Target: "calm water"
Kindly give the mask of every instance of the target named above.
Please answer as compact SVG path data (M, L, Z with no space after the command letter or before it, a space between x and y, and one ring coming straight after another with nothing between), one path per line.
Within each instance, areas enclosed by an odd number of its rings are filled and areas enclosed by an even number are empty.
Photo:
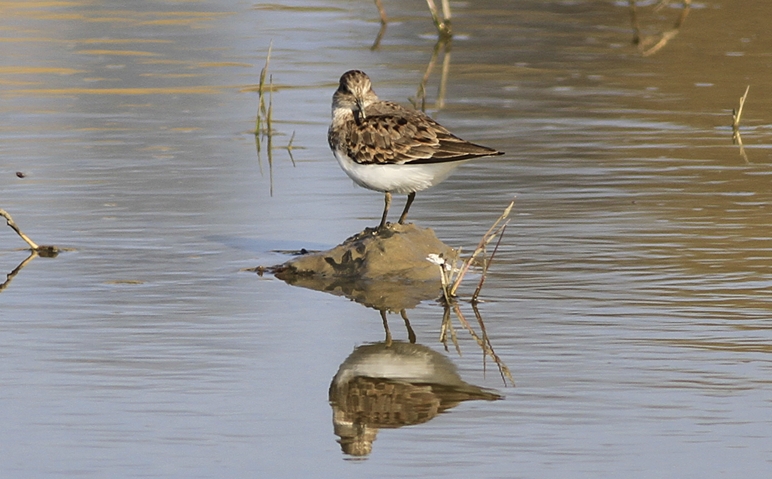
M408 104L430 63L436 39L423 1L383 0L392 22L375 50L379 18L371 0L290 2L192 1L125 2L76 0L68 2L0 2L0 204L34 241L76 250L28 262L0 293L0 468L3 477L401 477L644 478L769 477L772 472L772 245L772 104L771 3L761 0L694 2L676 35L651 55L645 55L682 15L680 2L654 13L654 1L638 3L643 49L634 46L628 1L482 1L453 3L455 36L446 59L441 52L427 82L427 111L461 136L507 152L507 156L470 163L441 185L418 196L410 218L468 252L513 196L518 196L511 223L485 285L481 309L493 347L512 372L517 387L505 387L490 359L484 365L478 344L456 323L461 355L438 342L443 309L430 299L407 312L418 343L450 358L464 382L502 392L505 400L464 402L419 425L379 430L367 460L350 460L337 442L327 393L332 378L356 347L385 340L380 313L350 300L240 271L285 260L276 250L331 247L364 227L377 224L383 197L355 187L337 166L326 144L330 97L342 72L356 67L369 73L380 96ZM272 41L273 162L255 145L256 86ZM20 239L5 226L0 231L0 268L10 274L27 256ZM732 142L731 113L748 84L750 88L741 123L745 158ZM400 316L387 315L395 341L408 339ZM442 105L437 102L444 59L448 70ZM471 279L461 291L467 298L476 284ZM292 135L294 166L285 147Z

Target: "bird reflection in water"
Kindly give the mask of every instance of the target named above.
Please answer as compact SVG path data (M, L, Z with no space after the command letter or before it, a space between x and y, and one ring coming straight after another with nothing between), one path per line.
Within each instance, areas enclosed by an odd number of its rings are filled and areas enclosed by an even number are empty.
M333 411L334 431L344 453L352 457L365 457L369 455L379 429L421 424L467 400L497 400L503 398L498 392L481 388L465 382L460 377L454 364L444 355L430 348L416 343L416 334L410 324L406 311L427 300L437 299L441 290L440 279L427 281L409 280L358 280L345 277L332 277L321 275L274 274L291 285L312 289L347 298L379 312L385 332L385 341L358 346L341 365L329 388L329 401ZM460 303L444 304L440 339L447 352L449 338L460 353L460 346L450 313L454 313L461 327L469 333L483 352L483 366L486 357L490 357L497 365L505 384L514 382L508 368L494 351L476 304L471 304L479 327L479 335L465 318ZM393 340L387 317L388 313L399 313L407 331L408 342Z
M333 411L334 432L338 437L343 452L351 456L362 457L369 455L378 430L382 428L395 428L423 423L467 400L497 400L503 397L496 392L465 383L458 374L456 366L445 356L425 346L408 342L388 341L358 346L341 365L330 386L329 398Z

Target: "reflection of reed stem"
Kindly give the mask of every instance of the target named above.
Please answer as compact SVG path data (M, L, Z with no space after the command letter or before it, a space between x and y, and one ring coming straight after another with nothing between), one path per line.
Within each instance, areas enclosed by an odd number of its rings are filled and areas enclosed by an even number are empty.
M457 354L461 357L461 353L456 334L455 330L453 327L450 315L450 309L448 305L445 305L443 313L443 317L440 335L440 340L444 346L446 351L448 351L447 340L448 331L450 333L451 339L455 347Z
M472 308L482 332L484 340L487 345L489 353L496 363L505 385L507 377L509 379L513 386L516 384L509 369L506 365L495 352L494 350L486 329L481 315L475 303L473 303Z
M450 43L449 41L444 44L444 53L442 70L438 92L438 96L435 107L437 110L444 108L444 99L446 95L447 85L447 81L449 73L451 52L450 51Z
M14 270L7 274L6 280L0 286L0 293L8 287L15 276L31 261L38 256L37 251L33 249L28 257L19 264Z
M497 366L502 379L505 385L507 384L507 378L515 386L515 382L508 367L495 352L487 332L481 315L477 307L473 304L473 310L476 318L481 329L482 338L477 334L466 319L457 303L452 306L454 312L460 323L471 335L483 352L483 362L488 355L493 359ZM450 308L447 305L445 309L447 315Z
M294 147L293 148L293 143L295 136L295 132L294 130L287 145L285 148L287 150L291 161L294 168L296 165L292 151Z
M425 112L426 108L426 87L431 74L436 64L440 51L443 50L443 64L437 102L436 100L435 107L440 110L444 105L444 99L447 81L450 65L450 41L446 38L441 38L435 43L431 57L416 93L416 98L410 100L415 108Z

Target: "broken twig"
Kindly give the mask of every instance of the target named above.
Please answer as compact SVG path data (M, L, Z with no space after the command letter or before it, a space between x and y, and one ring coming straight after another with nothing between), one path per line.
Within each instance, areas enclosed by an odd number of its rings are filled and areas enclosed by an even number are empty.
M6 219L7 223L19 236L23 240L29 245L31 250L37 253L41 256L48 257L56 256L61 250L55 246L38 245L22 232L11 217L9 213L2 209L0 209L0 215Z
M749 85L748 85L743 95L739 100L739 105L737 110L733 109L732 114L733 121L732 125L733 133L732 137L733 143L739 145L741 155L747 163L748 161L747 154L745 152L739 128L743 109L749 90Z

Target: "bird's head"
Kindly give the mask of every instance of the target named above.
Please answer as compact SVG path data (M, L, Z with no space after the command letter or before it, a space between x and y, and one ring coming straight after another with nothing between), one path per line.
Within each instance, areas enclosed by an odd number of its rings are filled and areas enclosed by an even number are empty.
M370 79L364 72L357 70L352 70L343 74L340 80L339 86L333 96L333 116L337 110L350 110L358 123L366 117L365 111L367 107L379 99L372 88Z

